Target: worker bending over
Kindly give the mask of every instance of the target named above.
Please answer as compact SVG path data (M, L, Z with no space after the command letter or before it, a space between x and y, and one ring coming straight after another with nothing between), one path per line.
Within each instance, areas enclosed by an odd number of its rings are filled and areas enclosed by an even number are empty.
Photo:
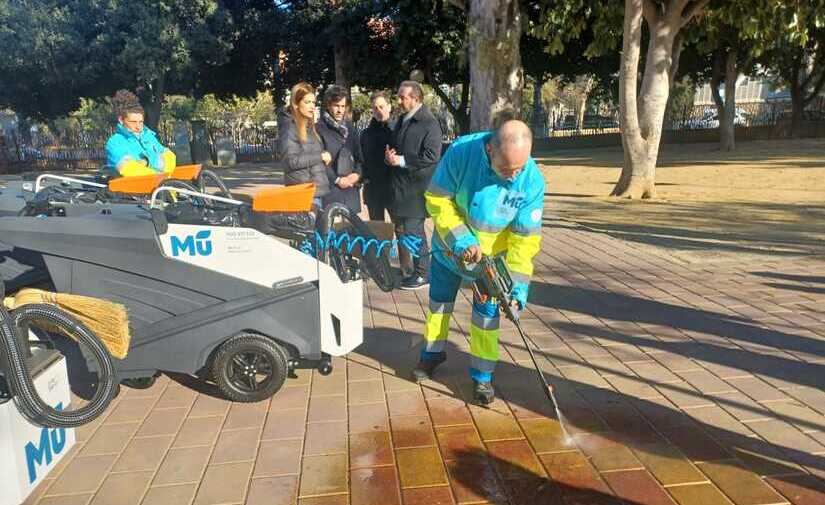
M480 261L483 255L496 256L504 253L514 283L513 298L518 310L523 310L527 304L529 282L533 271L533 260L540 248L543 205L545 186L544 178L531 156L532 134L525 123L510 119L493 131L473 134L459 138L452 144L437 167L425 196L427 209L434 222L433 257L430 273L429 308L427 312L425 334L426 346L413 373L415 380L429 379L435 368L446 360L445 346L448 336L450 319L459 287L475 278L467 266ZM474 384L474 398L483 405L494 401L493 372L498 359L499 311L496 299L483 301L474 296L470 329L471 355L470 373Z

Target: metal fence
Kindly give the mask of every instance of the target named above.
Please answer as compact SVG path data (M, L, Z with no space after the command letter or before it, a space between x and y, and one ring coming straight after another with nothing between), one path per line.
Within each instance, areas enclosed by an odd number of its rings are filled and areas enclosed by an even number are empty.
M90 169L101 166L105 161L105 142L112 133L113 129L94 132L80 132L60 135L33 135L31 141L25 143L20 136L5 137L4 153L0 153L0 164L19 167L34 169L62 169L79 168ZM532 109L525 110L525 118L539 138L578 138L620 132L617 112L598 114L586 113L580 121L578 115L552 112L548 114L542 111L536 118ZM217 144L234 145L237 161L271 161L275 159L277 148L277 129L253 126L239 129L210 129L208 136L212 158L216 160ZM790 122L792 111L791 102L743 103L736 106L734 123L739 129L753 127L770 127ZM693 105L680 110L669 110L664 122L664 131L677 134L701 130L713 130L719 127L719 117L715 105ZM805 108L803 121L825 123L825 97L820 97ZM458 126L448 111L438 110L435 115L441 125L445 140L454 139ZM157 134L162 143L172 149L175 145L171 125L162 125ZM365 128L369 121L369 114L364 114L356 125L359 130Z

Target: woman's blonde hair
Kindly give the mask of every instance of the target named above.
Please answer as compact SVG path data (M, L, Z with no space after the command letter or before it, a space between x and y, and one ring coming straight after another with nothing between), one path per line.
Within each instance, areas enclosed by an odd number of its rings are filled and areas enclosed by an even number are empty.
M309 83L301 82L291 87L291 108L290 112L297 129L298 137L301 143L307 143L308 131L311 130L315 138L319 139L314 123L308 124L308 120L298 111L298 106L307 94L315 94L315 90Z

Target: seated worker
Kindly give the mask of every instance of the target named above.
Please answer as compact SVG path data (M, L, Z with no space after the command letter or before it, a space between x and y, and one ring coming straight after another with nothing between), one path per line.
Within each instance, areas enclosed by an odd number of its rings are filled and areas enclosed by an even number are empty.
M136 95L126 90L119 90L112 101L119 121L114 134L108 139L106 146L107 168L110 176L129 176L148 175L160 173L170 173L174 170L176 162L175 154L160 143L157 138L155 132L144 126L144 111Z

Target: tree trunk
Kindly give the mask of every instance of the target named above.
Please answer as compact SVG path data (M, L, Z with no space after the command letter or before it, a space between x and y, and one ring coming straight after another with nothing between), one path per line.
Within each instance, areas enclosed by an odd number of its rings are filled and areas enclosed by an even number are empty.
M736 50L732 48L717 50L714 55L714 60L710 85L712 97L717 109L720 137L720 151L733 151L735 147L735 86L738 75L736 60ZM724 99L719 92L719 87L723 81L725 85Z
M544 81L543 76L535 76L534 79L533 102L532 123L533 136L536 138L543 138L546 134L543 118L542 99L542 88Z
M146 94L144 107L145 111L145 124L151 129L157 131L161 111L161 107L165 96L165 75L162 75L148 85L148 89Z
M472 104L470 118L470 129L476 131L489 129L495 114L504 108L513 108L518 115L521 109L523 77L519 47L521 32L521 18L518 0L470 0L468 26L470 73Z
M673 119L672 103L673 97L673 89L679 77L678 73L679 69L680 59L683 50L684 42L683 34L680 32L676 37L674 41L672 63L669 72L669 94L664 116L666 123L663 127L663 129L675 129Z
M720 111L719 119L720 123L720 147L722 151L731 151L735 150L735 101L736 83L738 75L737 66L737 52L735 48L730 48L727 53L725 69L725 89L724 106Z
M334 59L335 83L349 89L348 78L347 80L346 69L348 54L348 50L345 42L337 38L334 42Z
M790 90L792 105L791 130L791 136L794 138L799 138L801 134L802 123L804 110L804 92L801 88L798 81L791 83Z
M684 46L684 35L680 32L675 37L673 45L673 53L671 66L669 72L669 89L672 91L677 78L680 63L680 59Z
M18 129L20 133L23 143L28 146L32 146L31 126L31 122L28 117L23 116L19 115L18 125Z
M579 93L580 93L576 104L577 118L577 130L581 131L584 127L584 118L586 110L587 101L594 85L594 79L592 75L587 75L582 79L577 79L577 86Z
M624 163L620 178L610 195L631 198L655 198L655 170L660 142L663 119L669 93L670 70L672 66L672 53L674 38L682 23L681 15L660 15L652 10L645 13L650 30L650 37L641 89L642 103L637 102L637 80L641 40L644 0L625 0L625 9L622 58L620 68L620 117L624 155Z

